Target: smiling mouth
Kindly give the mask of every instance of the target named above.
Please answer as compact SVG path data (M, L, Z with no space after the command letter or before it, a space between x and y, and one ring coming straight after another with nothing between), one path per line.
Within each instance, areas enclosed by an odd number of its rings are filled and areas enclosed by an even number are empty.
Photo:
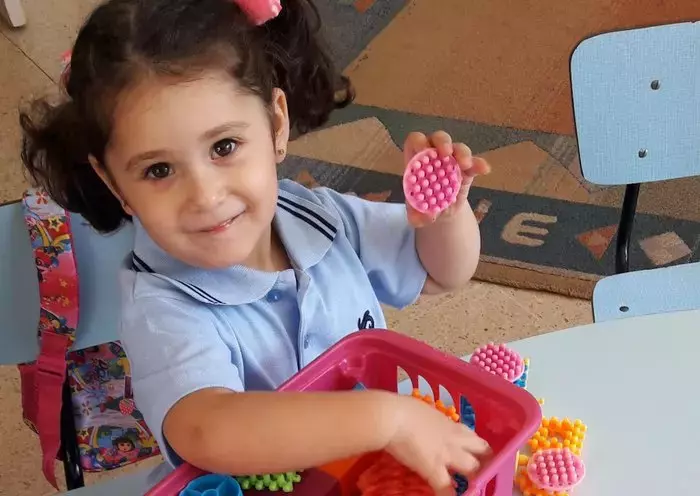
M239 214L215 226L208 228L202 230L201 232L206 233L210 233L214 234L223 232L227 230L230 226L234 224L237 219L242 215Z

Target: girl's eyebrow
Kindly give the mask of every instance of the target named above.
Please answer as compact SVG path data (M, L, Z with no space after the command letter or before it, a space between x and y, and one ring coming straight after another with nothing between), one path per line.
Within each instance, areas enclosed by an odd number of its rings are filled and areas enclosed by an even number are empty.
M241 131L249 127L248 123L237 121L231 121L215 127L203 133L200 139L202 141L208 141L228 131ZM151 160L167 153L167 150L153 150L138 154L129 159L126 166L126 170L128 171L140 162L146 160Z
M154 151L149 151L138 154L129 159L126 166L126 170L128 171L135 166L140 162L146 160L150 160L158 157L167 153L166 150L152 150Z
M241 131L249 127L249 123L238 121L231 121L220 125L213 128L205 132L201 137L201 141L208 141L221 134L228 131Z

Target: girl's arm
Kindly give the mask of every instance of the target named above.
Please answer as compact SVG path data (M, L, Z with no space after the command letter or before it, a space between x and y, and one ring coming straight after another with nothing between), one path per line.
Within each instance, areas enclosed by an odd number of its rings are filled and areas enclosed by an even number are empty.
M210 472L238 475L285 472L306 469L349 457L383 449L426 480L438 496L455 495L450 469L469 476L479 469L481 458L490 455L490 446L463 424L454 423L433 407L414 398L381 391L363 391L316 393L250 392L238 393L221 389L206 389L191 394L178 402L167 415L164 424L164 434L173 449L189 463Z
M488 173L490 169L486 161L480 158L473 158L470 149L462 143L453 144L450 136L442 131L438 131L429 138L421 133L410 133L404 147L406 161L425 148L435 147L441 156L454 155L462 171L462 184L456 202L436 217L418 212L407 203L408 222L416 228L416 249L420 259L429 276L423 289L423 293L434 294L459 288L469 281L474 274L478 263L481 247L479 226L467 200L470 187L476 176Z
M379 450L387 445L397 428L398 396L383 391L359 391L326 393L234 392L222 389L206 389L194 393L179 401L166 416L163 428L167 441L179 456L191 464L210 472L242 475L247 474L276 473L309 468L363 453Z
M465 284L473 277L478 264L481 244L478 224L472 210L465 204L459 211L446 218L439 217L436 221L418 229L416 233L416 246L419 257L429 276L423 290L423 294L435 294L457 289Z

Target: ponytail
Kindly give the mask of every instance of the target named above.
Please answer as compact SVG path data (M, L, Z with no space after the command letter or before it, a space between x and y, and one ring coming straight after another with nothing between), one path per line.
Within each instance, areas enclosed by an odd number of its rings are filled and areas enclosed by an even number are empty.
M33 183L46 189L51 198L63 208L69 211L82 214L96 230L106 233L116 230L128 217L118 201L93 169L88 160L89 150L87 140L87 136L73 102L69 101L53 106L45 100L39 100L27 111L20 113L20 124L24 132L21 151L21 157L25 167Z
M347 106L354 99L354 93L348 78L339 74L321 35L321 20L316 6L310 0L287 0L282 2L283 8L278 16L257 29L264 29L266 37L265 50L269 57L269 62L276 77L276 83L286 94L289 108L290 126L302 134L324 125L334 109Z

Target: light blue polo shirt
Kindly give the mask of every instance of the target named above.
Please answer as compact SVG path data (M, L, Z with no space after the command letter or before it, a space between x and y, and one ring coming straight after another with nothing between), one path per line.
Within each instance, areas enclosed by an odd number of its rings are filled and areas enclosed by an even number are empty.
M274 389L342 338L359 329L382 328L386 325L380 302L399 309L417 300L427 277L415 249L415 231L408 224L404 205L372 202L323 188L310 190L292 181L280 181L274 226L290 257L293 269L272 273L236 266L219 270L205 270L186 265L170 257L154 243L135 219L136 235L133 254L121 270L122 306L121 339L131 363L133 387L137 405L161 446L166 447L162 434L162 423L169 409L184 396L204 388L219 387L237 391ZM172 464L180 463L178 457L168 449L163 449Z

